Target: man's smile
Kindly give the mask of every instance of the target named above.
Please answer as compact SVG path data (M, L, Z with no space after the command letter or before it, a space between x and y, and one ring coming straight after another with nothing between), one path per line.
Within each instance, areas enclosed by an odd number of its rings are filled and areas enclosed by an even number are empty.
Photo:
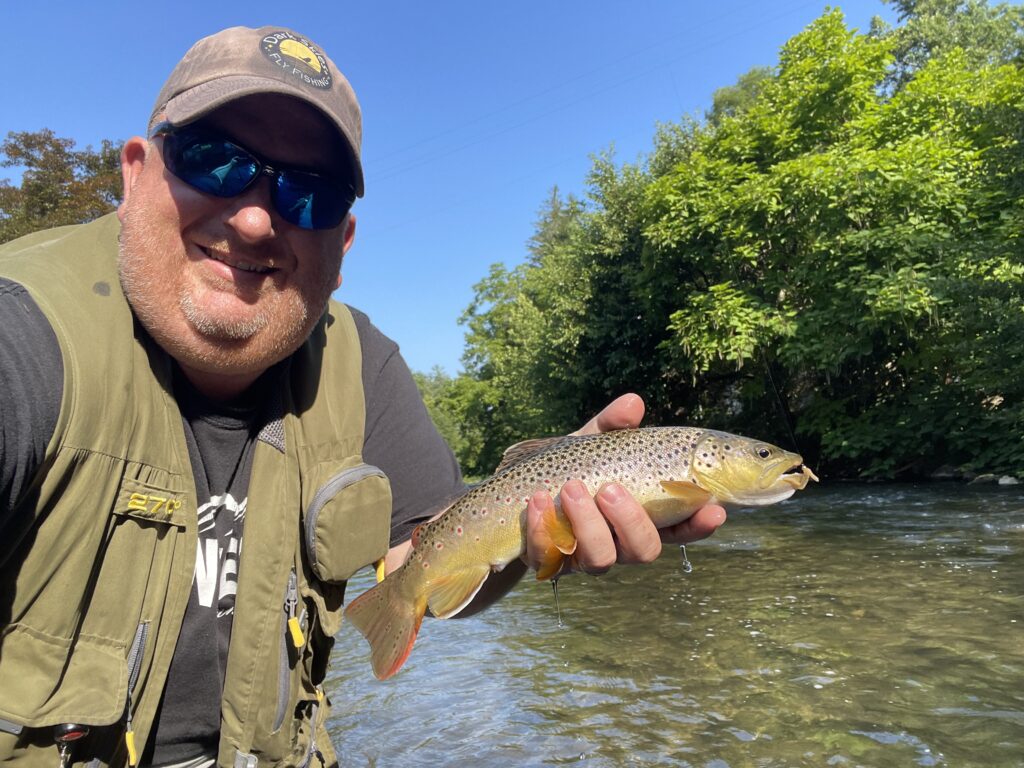
M269 274L278 270L271 265L258 264L232 255L218 250L200 246L200 250L210 259L225 264L230 267L246 272L260 274Z

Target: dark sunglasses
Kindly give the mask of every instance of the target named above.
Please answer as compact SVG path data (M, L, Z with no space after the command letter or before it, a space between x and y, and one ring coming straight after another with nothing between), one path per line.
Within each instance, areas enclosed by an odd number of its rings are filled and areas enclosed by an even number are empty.
M151 138L163 136L162 154L165 165L174 176L199 191L223 198L235 197L246 191L264 174L271 178L271 200L276 210L285 221L304 229L312 230L333 228L343 220L355 202L356 194L353 186L330 177L295 169L274 167L248 150L215 132L192 126L177 128L165 122L157 124L150 134Z

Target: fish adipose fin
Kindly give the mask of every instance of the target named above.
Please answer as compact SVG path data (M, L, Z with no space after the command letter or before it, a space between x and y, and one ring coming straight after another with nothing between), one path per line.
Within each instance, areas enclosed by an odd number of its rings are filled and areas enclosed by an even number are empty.
M490 565L485 564L469 567L431 578L427 596L427 605L434 616L442 619L449 618L456 615L466 607L483 585L491 571Z
M712 498L712 494L689 481L664 480L659 483L669 495L682 502L688 507L692 505L691 512L695 511L708 503Z
M546 580L556 576L561 571L564 560L575 552L577 544L570 522L564 514L556 508L552 500L548 497L548 505L543 511L539 530L535 535L539 537L540 543L539 564L536 576L537 580Z
M427 606L425 596L414 601L404 598L394 586L394 581L386 579L358 597L345 610L345 616L363 635L371 646L371 662L375 676L383 681L397 672L410 654Z

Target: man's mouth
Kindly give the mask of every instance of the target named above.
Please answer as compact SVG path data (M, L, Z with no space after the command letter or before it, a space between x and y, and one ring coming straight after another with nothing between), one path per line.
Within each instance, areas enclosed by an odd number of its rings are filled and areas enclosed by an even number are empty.
M242 271L259 274L268 274L277 270L274 267L251 262L219 252L203 248L204 253L208 258L226 264L231 267Z

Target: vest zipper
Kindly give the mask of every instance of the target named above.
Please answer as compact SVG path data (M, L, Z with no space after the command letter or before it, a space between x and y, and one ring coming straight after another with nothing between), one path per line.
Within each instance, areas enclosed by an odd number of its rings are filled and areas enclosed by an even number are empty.
M319 727L318 721L319 711L325 698L325 694L322 686L317 686L316 691L317 699L312 705L310 719L310 741L305 760L301 765L301 768L308 768L312 763L313 756L317 756L322 767L327 765L324 756L318 747L316 741L317 734Z
M308 507L304 522L307 552L315 570L318 566L316 548L316 526L319 513L328 502L343 489L368 477L377 477L386 478L385 472L376 467L365 463L345 469L330 479L318 489Z
M290 689L290 656L288 648L289 642L297 651L305 645L305 639L302 627L306 614L305 608L299 615L296 610L299 600L297 576L294 566L290 571L283 604L284 608L285 631L282 637L281 652L279 670L279 695L277 712L275 716L273 731L277 731L283 725Z
M141 669L149 627L149 622L142 622L138 627L127 657L128 673L129 673L127 689L125 741L128 752L129 765L134 767L139 764L132 722L132 697Z

